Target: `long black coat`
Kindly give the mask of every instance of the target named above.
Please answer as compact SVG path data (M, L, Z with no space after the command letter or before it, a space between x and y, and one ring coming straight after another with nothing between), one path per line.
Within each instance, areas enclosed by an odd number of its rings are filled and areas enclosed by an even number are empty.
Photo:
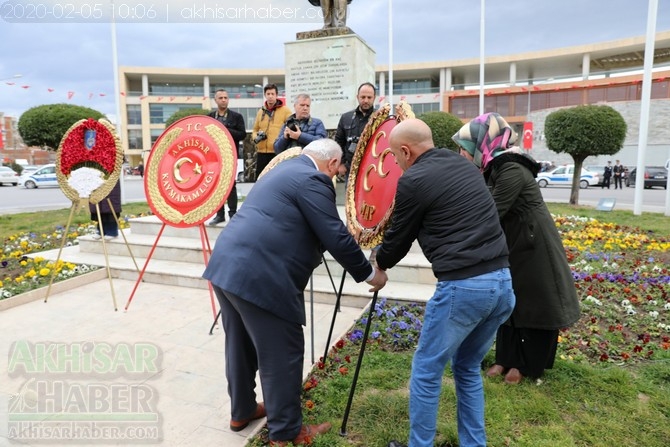
M522 154L507 153L494 158L485 172L488 184L493 195L510 252L509 258L516 304L512 317L515 326L538 329L561 329L574 323L580 318L580 309L573 276L566 257L564 248L553 219L547 208L535 178L540 166L534 160Z

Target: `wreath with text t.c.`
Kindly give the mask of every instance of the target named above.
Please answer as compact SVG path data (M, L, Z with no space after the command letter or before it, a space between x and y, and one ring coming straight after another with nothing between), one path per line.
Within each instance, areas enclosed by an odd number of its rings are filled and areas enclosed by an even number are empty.
M120 142L111 123L103 119L98 121L89 118L80 120L71 126L62 138L57 151L56 168L56 173L59 184L64 194L74 202L80 202L85 199L94 205L107 197L119 179L123 162L123 154Z

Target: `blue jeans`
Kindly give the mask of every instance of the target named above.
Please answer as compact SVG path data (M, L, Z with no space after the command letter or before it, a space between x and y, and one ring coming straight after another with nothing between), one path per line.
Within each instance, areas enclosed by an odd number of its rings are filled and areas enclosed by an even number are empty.
M511 315L515 302L509 269L505 268L468 279L438 282L433 296L427 303L424 322L419 343L413 359L410 387L410 426L409 447L433 447L441 385L445 367L450 360L454 378L457 401L457 420L460 447L486 446L486 438L484 418L484 396L481 372L481 362L492 345L497 328Z

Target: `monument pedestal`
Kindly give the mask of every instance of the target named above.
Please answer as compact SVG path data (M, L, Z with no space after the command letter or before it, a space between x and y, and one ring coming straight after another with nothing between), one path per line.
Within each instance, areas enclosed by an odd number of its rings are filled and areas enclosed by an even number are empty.
M366 81L375 84L375 52L357 35L352 33L349 28L333 28L297 34L300 40L285 43L286 91L287 105L292 108L296 96L300 93L308 93L311 97L311 115L322 120L326 128L331 130L336 128L340 117L343 113L357 106L356 98L358 86Z

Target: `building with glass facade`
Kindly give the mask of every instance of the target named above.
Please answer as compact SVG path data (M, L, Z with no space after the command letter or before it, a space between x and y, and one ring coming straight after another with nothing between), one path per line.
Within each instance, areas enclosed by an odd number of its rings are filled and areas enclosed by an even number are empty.
M497 111L520 130L524 121L533 121L536 145L533 149L536 159L544 159L542 138L543 118L552 109L583 104L607 104L621 110L629 124L639 118L645 47L645 37L638 37L566 48L486 58L484 90L480 91L480 58L393 65L393 89L388 84L388 66L378 65L375 69L379 103L386 102L389 94L393 95L393 104L403 100L410 104L415 114L438 110L451 113L466 121L479 114L480 92L483 97L484 112ZM121 115L121 134L123 147L133 165L146 155L165 128L164 122L176 111L187 108L214 109L214 92L221 87L230 94L230 108L243 114L248 131L252 128L256 112L263 102L262 85L277 83L281 97L286 83L284 69L189 69L158 67L120 67ZM651 94L653 108L663 115L670 110L670 31L656 33ZM670 158L670 130L650 135L649 144L657 149L659 158ZM636 144L631 135L625 146Z

